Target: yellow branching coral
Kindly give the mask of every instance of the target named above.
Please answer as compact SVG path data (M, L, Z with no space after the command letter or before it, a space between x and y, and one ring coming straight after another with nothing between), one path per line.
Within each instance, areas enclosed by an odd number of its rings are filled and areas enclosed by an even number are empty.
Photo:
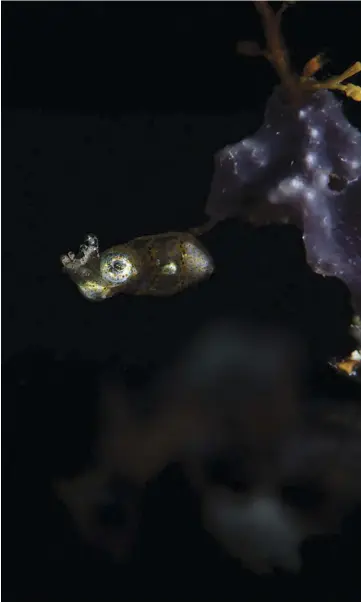
M346 96L351 98L356 101L361 102L361 87L350 83L346 84L343 84L344 81L352 77L361 71L361 62L357 61L347 69L340 75L333 76L323 81L319 81L310 79L312 75L312 67L315 69L313 73L315 73L323 66L320 57L323 55L319 55L308 62L304 68L302 77L300 79L301 84L304 89L312 91L322 89L334 90L343 92Z
M254 3L262 19L266 42L266 49L261 49L257 42L251 41L237 43L237 51L248 56L263 56L272 64L279 76L282 84L288 92L291 102L297 105L301 102L305 92L311 92L324 89L339 91L356 101L361 102L361 87L350 83L344 84L343 82L361 71L361 61L356 62L341 74L329 78L323 81L318 81L312 78L323 66L326 60L323 54L319 54L307 62L300 78L292 69L288 52L281 31L281 16L291 2L283 2L280 9L276 12L272 10L268 2L261 0Z

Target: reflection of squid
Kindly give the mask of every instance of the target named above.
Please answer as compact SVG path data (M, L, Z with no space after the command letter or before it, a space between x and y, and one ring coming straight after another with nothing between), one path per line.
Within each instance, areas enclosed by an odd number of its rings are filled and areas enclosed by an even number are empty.
M342 374L352 377L361 382L361 318L358 316L354 316L353 322L351 326L350 333L354 338L358 344L358 348L353 351L348 357L340 360L335 359L331 360L330 364L339 372Z
M98 240L94 235L88 235L77 256L73 253L69 253L61 258L64 269L77 285L81 293L89 300L101 300L119 293L142 295L167 296L181 291L189 286L207 278L212 274L214 268L211 256L194 235L188 232L184 233L170 233L139 237L123 245L117 245L99 253Z
M349 357L338 362L333 365L340 371L344 372L350 376L357 376L357 371L361 363L361 354L358 350L354 350Z

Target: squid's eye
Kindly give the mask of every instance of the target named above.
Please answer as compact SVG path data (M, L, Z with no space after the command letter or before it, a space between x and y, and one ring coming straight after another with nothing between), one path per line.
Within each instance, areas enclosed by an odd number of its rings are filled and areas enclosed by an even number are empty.
M125 254L115 253L104 253L100 260L100 271L102 279L112 284L117 285L124 283L129 280L132 276L136 275L137 271L131 258Z

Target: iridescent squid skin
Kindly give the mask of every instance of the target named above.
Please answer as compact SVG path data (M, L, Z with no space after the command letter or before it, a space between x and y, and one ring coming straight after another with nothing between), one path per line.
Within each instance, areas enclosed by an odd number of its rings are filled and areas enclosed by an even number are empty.
M138 237L127 243L113 246L100 253L97 237L88 234L77 256L71 252L61 257L64 270L76 284L83 296L92 301L100 301L120 293L136 295L171 296L210 277L214 270L213 258L195 236L188 232L170 232L161 234Z

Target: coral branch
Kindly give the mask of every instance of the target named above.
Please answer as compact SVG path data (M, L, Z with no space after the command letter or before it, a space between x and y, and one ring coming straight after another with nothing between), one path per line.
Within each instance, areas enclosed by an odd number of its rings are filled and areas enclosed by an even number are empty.
M361 62L357 61L342 73L343 74L333 76L323 81L318 81L309 79L312 74L317 72L321 66L320 55L308 61L305 67L301 79L301 84L304 90L315 91L322 89L335 90L343 92L346 96L351 98L356 101L361 102L361 87L350 83L346 84L341 83L352 77L361 71Z
M302 78L307 78L307 79L312 77L323 68L324 65L327 61L324 54L320 53L308 61L304 67L302 74Z
M237 42L237 52L249 56L264 56L272 65L277 72L283 86L286 90L292 104L297 106L301 104L306 93L324 89L339 91L356 101L361 102L361 87L350 83L344 84L343 82L361 71L361 62L356 62L341 74L331 77L324 81L318 81L311 78L324 66L326 61L323 54L319 54L307 62L300 78L292 69L288 52L281 31L281 16L291 2L283 2L281 7L277 12L273 11L268 2L261 0L254 2L256 10L261 15L266 43L266 49L261 49L257 42L251 41Z
M299 88L297 78L292 70L288 53L281 31L280 23L282 14L287 7L287 3L283 3L281 8L276 14L266 1L261 0L254 3L256 8L260 15L262 20L266 42L266 49L264 55L274 67L278 74L282 84L287 90L290 96L292 102L298 102L299 96Z

